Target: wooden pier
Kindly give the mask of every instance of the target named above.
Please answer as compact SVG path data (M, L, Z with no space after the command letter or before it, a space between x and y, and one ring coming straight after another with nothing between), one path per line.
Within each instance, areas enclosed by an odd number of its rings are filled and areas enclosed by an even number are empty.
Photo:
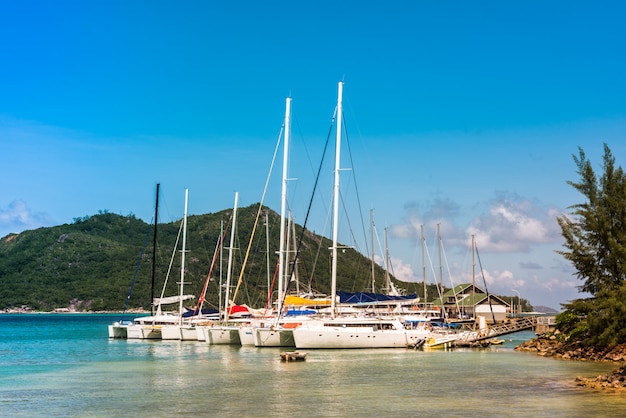
M454 344L459 347L480 345L482 341L483 343L490 339L528 329L534 329L537 323L537 319L534 317L522 317L510 322L489 327L479 330L462 332L458 339L456 339Z

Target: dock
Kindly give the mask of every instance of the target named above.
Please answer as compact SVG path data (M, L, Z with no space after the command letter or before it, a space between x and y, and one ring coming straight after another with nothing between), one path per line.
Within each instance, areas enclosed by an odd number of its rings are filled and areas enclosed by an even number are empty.
M522 318L518 318L513 321L473 331L468 331L462 332L460 336L455 341L454 345L460 347L477 346L488 340L504 335L535 328L537 324L537 318L533 317L524 317Z

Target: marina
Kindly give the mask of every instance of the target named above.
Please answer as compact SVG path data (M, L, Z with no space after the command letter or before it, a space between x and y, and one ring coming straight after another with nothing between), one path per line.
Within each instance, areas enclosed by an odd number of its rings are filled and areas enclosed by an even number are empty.
M285 349L209 344L196 341L168 341L109 339L105 328L116 316L95 314L0 314L0 332L5 336L0 343L0 415L13 417L64 416L98 417L195 415L250 416L391 416L511 416L532 417L619 416L626 407L626 399L619 394L586 390L575 385L576 376L594 377L615 367L609 363L563 361L513 351L515 346L535 335L530 331L509 334L502 345L481 349L462 348L451 350L368 349L358 350L307 350L306 360L295 363L282 361L279 355Z

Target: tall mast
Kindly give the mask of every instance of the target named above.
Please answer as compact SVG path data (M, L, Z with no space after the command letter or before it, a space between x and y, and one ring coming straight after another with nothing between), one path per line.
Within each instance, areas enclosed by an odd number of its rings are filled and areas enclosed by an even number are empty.
M385 226L384 230L385 250L385 265L386 288L387 294L391 294L392 286L391 280L389 272L390 266L390 261L389 257L388 244L387 229Z
M475 258L474 260L475 254L475 236L476 235L472 234L471 238L472 264L472 304L473 316L475 319L475 303L474 299L475 287Z
M375 228L373 216L373 209L371 209L370 212L370 216L371 238L371 246L372 250L371 255L371 269L372 283L372 287L371 289L372 293L375 293L375 268L374 237L374 228Z
M342 118L342 99L343 81L338 83L337 117L336 126L336 142L335 163L333 204L333 234L332 257L331 282L331 308L332 316L335 317L336 303L337 260L338 231L339 199L340 177L340 161Z
M220 243L219 254L219 276L218 299L218 308L220 313L222 312L223 304L222 297L223 275L223 254L224 242L223 244L224 236L224 220L222 219L220 223L220 238L219 245Z
M287 252L290 254L289 259L290 259L289 264L293 266L288 270L293 272L293 278L295 280L296 286L296 290L297 294L300 294L301 290L300 291L299 272L297 258L297 246L296 237L295 220L292 214L289 210L289 214L291 237L291 249ZM292 277L289 277L290 282L292 279Z
M439 272L439 276L440 284L439 284L441 291L443 287L443 273L442 256L441 251L442 253L442 245L440 231L440 224L437 224L437 228L438 250Z
M235 192L235 196L232 221L231 230L228 261L226 282L225 291L225 298L224 305L226 314L224 315L227 321L229 316L230 294L230 285L232 269L233 258L234 244L236 225L236 219L238 200L238 192Z
M423 223L421 226L420 224L421 234L421 247L422 267L423 279L424 301L424 308L426 308L427 298L427 292L426 275L425 252L425 243L424 228Z
M267 272L266 270L267 280L267 287L268 293L269 295L271 285L271 281L270 260L270 255L269 250L270 252L269 237L269 227L268 210L265 210L266 242L266 266Z
M151 289L151 315L154 316L154 300L155 278L156 255L157 235L158 215L159 199L159 195L160 183L157 183L156 190L155 217L154 215L153 241L152 262Z
M186 243L187 224L188 202L188 189L185 189L185 199L184 208L183 227L182 247L181 256L181 266L180 289L179 312L179 323L183 322L182 321L183 301L184 287L185 265Z
M284 284L285 278L285 231L287 195L288 165L290 130L291 97L286 97L286 104L284 124L285 126L284 131L283 158L283 165L282 176L280 226L279 252L278 281L277 292L278 294L277 299L278 317L282 309Z

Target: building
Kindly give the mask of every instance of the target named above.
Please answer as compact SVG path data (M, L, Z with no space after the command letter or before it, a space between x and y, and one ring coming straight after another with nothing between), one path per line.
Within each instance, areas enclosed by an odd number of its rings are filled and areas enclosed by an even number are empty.
M471 320L472 318L477 320L480 316L484 317L487 323L499 323L507 321L507 315L510 311L510 304L495 295L489 294L482 289L472 284L460 284L448 290L443 294L442 298L438 298L433 301L433 305L443 307L447 317L452 320Z

